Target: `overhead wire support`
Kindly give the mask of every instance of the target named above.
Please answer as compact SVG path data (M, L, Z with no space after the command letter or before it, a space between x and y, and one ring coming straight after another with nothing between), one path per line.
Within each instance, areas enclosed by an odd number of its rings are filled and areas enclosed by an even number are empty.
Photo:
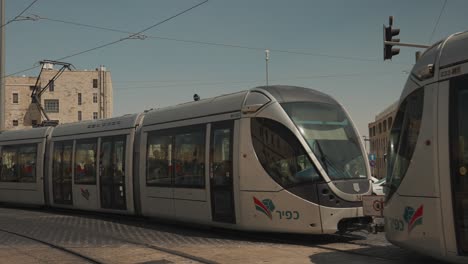
M1 25L0 28L2 28L7 25L11 23L11 22L24 20L26 19L19 19L27 10L35 4L38 0L35 0L32 2L23 10L16 16L15 17L4 24Z
M429 39L429 42L431 42L436 30L438 26L439 22L444 10L447 3L447 0L444 0L444 2L440 12L437 20L434 26L433 30Z

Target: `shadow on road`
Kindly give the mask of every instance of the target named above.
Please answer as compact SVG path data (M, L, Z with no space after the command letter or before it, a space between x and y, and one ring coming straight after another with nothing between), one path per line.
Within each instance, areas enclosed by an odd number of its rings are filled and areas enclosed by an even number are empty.
M329 251L315 254L310 256L311 263L322 264L341 264L345 262L346 264L363 263L375 263L379 264L390 263L400 263L423 264L431 264L444 263L433 258L420 255L416 253L405 250L392 245L386 246L368 246L364 248L345 250L340 250L338 251L334 248L323 246L319 248L331 250Z

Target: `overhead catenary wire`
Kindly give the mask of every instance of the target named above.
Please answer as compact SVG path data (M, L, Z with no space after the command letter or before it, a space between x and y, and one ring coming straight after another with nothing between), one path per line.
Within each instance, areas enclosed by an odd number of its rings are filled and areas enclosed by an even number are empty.
M35 0L32 2L23 10L16 16L12 19L11 19L4 24L0 25L0 28L2 28L7 25L11 23L12 22L16 21L16 19L17 19L23 15L27 10L35 4L38 0Z
M141 35L141 32L135 33L129 31L107 27L87 24L59 19L37 16L39 15L32 15L31 19L38 20L42 20L61 23L73 25L83 27L96 29L119 33L134 34L133 36L139 36L144 39L146 38L153 39L158 39L162 40L203 45L218 46L222 47L244 49L248 50L252 50L264 52L265 47L258 47L243 45L229 43L225 43L206 41L202 41L186 39L175 38L155 36L145 35ZM282 53L320 57L335 59L349 60L356 61L379 62L381 61L381 59L371 58L367 58L347 56L326 54L304 51L281 49L269 48L270 52Z
M439 15L435 24L433 30L429 39L429 43L431 43L433 37L440 21L440 19L442 15L444 10L447 3L447 0L444 0L444 2L440 11Z
M174 83L165 84L161 85L137 86L121 87L116 86L114 91L120 91L140 89L160 89L176 87L185 86L206 86L215 85L238 84L263 84L263 80L253 80L231 81L216 81L212 82L198 81L191 81L187 80L187 81L181 83L175 80ZM361 73L351 73L333 74L329 74L310 76L301 76L290 78L283 78L272 80L274 82L286 81L297 80L320 79L327 78L352 77L357 77L371 75L391 75L396 74L391 72L365 72ZM402 72L398 74L406 74ZM119 82L114 82L115 84Z
M204 0L204 1L190 7L172 16L154 24L135 33L133 33L126 37L113 41L88 49L71 54L54 60L59 61L60 61L73 57L86 53L116 44L125 40L134 38L136 36L140 35L145 32L160 25L169 21L179 16L192 10L193 9L206 3L209 0ZM6 77L25 72L36 68L40 66L38 65L13 73L4 76L2 77Z

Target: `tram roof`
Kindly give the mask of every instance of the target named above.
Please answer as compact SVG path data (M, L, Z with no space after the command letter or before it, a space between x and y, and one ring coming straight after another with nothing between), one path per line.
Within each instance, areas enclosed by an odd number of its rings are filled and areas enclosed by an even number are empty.
M443 47L442 54L441 52L439 63L439 67L443 68L447 67L468 61L468 32L464 32L462 33L458 33L451 36L447 39Z
M445 68L459 64L464 63L468 61L468 49L465 48L468 46L468 32L462 32L453 34L445 39L435 43L424 52L413 68L412 73L417 76L419 72L430 64L433 64L434 66L438 66L438 68ZM437 75L433 76L437 78Z
M12 130L0 132L0 142L19 140L36 139L43 138L47 136L49 130L53 128L49 127L37 127L39 128L34 128L19 130Z
M91 120L77 122L73 123L61 124L54 128L52 135L53 137L64 136L79 134L93 133L109 131L114 130L119 130L132 128L136 126L139 119L140 114L128 114L123 116L105 119Z
M167 107L151 110L145 114L143 125L148 125L164 123L206 116L225 113L240 111L245 97L248 91L238 92L200 100Z
M151 110L145 114L143 125L151 125L202 117L212 115L227 113L237 112L241 111L245 98L249 92L260 91L266 91L274 98L269 98L280 103L289 102L301 102L308 101L328 103L337 105L337 101L330 96L321 92L307 88L294 86L276 85L270 86L261 86L249 90L205 99L198 101L194 101L173 106Z
M424 52L414 66L408 79L401 95L400 101L408 95L420 87L440 80L444 78L449 78L456 75L465 74L461 71L455 71L447 75L441 76L441 72L452 67L468 62L468 49L465 48L468 46L468 32L462 32L453 34L445 39L435 43Z
M294 86L278 85L273 86L261 86L256 88L261 89L266 91L270 93L279 103L296 102L315 102L333 104L339 104L336 100L329 95L319 91L309 88Z

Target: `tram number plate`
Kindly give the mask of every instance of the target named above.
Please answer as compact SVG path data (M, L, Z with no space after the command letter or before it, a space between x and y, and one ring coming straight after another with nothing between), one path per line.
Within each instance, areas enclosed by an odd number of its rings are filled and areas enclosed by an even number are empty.
M363 207L363 215L368 216L383 217L384 201L384 196L380 195L364 195L363 197L362 195Z

